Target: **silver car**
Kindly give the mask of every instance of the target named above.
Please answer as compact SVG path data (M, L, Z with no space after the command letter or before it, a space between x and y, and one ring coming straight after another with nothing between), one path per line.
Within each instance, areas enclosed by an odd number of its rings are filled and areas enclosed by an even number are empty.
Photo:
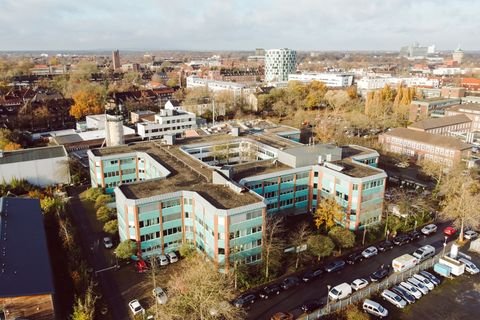
M153 290L153 295L155 298L157 302L157 303L161 304L165 304L166 303L168 299L166 294L162 288L158 287L154 289Z
M382 298L383 298L394 305L399 308L404 308L407 304L408 303L397 294L387 289L381 293Z

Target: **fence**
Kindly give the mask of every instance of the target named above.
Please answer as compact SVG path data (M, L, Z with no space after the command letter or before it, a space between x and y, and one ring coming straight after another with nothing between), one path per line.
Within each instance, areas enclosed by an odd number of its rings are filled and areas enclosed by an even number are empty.
M354 293L347 299L329 303L324 307L309 314L300 316L298 319L303 320L319 319L320 317L345 308L349 305L357 303L377 292L386 289L407 279L420 271L433 267L434 264L438 262L442 254L439 253L431 259L429 259L404 272L395 272L386 279L381 282L376 283L372 283L367 287ZM327 300L328 302L328 295Z

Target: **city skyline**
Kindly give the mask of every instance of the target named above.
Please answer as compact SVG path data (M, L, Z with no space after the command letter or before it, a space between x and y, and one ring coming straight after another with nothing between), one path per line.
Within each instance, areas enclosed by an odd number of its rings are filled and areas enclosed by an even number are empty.
M105 50L109 49L132 50L185 50L189 51L252 50L256 47L271 48L290 48L301 51L334 51L338 50L357 51L381 50L386 51L397 51L403 46L416 42L425 45L435 44L439 50L453 50L459 45L466 50L477 50L474 33L480 25L475 16L480 4L470 0L462 0L446 4L441 0L417 1L409 0L373 1L359 0L322 1L298 0L294 9L288 0L236 1L207 0L200 5L192 0L184 0L177 3L148 0L140 4L124 0L114 1L106 0L99 3L92 0L70 3L57 0L38 1L32 0L19 1L1 0L0 5L0 21L3 27L0 33L3 51L39 50Z

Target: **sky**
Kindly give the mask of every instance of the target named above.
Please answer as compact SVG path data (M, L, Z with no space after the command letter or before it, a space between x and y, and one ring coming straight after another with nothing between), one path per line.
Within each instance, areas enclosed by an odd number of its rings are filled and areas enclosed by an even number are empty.
M0 50L93 50L97 49L164 50L253 50L257 48L289 48L308 51L347 50L399 50L401 46L417 42L423 45L435 44L439 50L451 50L460 45L464 50L480 49L477 43L480 26L480 1L476 0L167 0L0 0Z

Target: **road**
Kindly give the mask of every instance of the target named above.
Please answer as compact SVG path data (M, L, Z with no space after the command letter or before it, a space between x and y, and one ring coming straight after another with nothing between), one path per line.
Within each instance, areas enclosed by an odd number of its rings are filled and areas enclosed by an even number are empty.
M383 264L390 264L393 259L405 253L411 253L421 246L429 244L435 247L437 253L443 249L444 237L442 229L449 224L445 223L443 224L437 224L439 231L435 234L404 245L400 247L395 246L392 250L385 252L359 263L354 265L349 265L341 271L336 273L325 273L317 279L306 284L302 284L296 287L281 293L277 296L273 297L268 300L258 300L253 304L248 312L248 319L255 320L260 320L269 319L275 313L281 311L288 311L297 316L302 313L300 307L305 300L312 299L320 299L326 302L327 290L327 285L334 286L344 282L350 283L357 278L364 278L369 279L369 275L376 270ZM448 241L452 241L451 237Z
M69 202L69 208L81 238L81 244L83 249L87 254L87 258L88 266L93 268L94 272L112 266L112 262L107 260L104 254L102 240L103 234L94 231L86 215L86 213L80 200L74 193ZM103 296L103 300L107 304L109 316L105 317L106 319L125 320L130 319L127 306L115 281L112 274L114 270L97 273L96 279L102 290Z

